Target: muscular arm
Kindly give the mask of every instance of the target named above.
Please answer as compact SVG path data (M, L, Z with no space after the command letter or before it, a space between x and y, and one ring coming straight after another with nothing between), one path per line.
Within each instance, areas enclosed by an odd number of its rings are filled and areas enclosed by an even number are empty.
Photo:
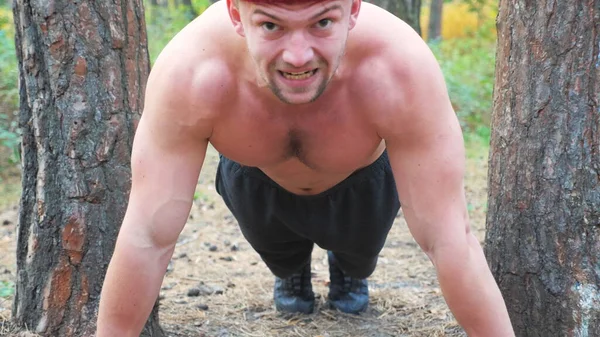
M97 337L120 336L139 336L155 302L169 261L174 250L176 241L187 220L189 214L198 177L204 158L211 129L210 121L204 119L201 108L193 113L186 95L190 88L183 74L173 81L169 71L157 69L149 81L146 97L146 107L136 133L132 154L132 186L129 202L103 286L99 311Z
M409 62L411 68L400 71L402 78L407 79L401 84L407 93L401 103L401 112L390 113L379 121L381 136L385 139L403 210L409 228L415 239L434 264L445 300L456 318L469 336L502 337L514 335L504 301L489 269L482 249L477 239L470 231L463 182L465 157L462 133L456 116L450 104L442 74L434 58L424 46L420 56Z

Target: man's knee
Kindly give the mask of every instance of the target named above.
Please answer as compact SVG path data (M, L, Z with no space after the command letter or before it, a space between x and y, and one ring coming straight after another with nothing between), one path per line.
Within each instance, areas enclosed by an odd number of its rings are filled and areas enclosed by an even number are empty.
M341 253L333 252L334 257L338 265L343 272L347 275L354 278L363 279L367 278L372 275L376 268L378 259L378 256L370 257L354 256Z
M274 275L280 278L286 278L297 272L311 262L311 257L313 248L313 244L309 242L304 242L288 245L287 244L287 249L272 249L275 248L285 248L283 247L272 247L269 249L264 250L254 246L255 250L260 256L263 261Z

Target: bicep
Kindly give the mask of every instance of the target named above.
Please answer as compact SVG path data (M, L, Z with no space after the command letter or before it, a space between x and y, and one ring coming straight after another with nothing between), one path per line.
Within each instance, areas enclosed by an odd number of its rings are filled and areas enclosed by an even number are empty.
M396 181L404 215L410 230L415 239L426 253L431 253L435 248L449 244L459 244L467 238L465 234L469 232L468 218L464 190L464 148L462 136L458 123L452 116L438 121L420 136L409 139L392 139L387 142L390 160Z
M205 155L208 141L189 136L191 130L176 130L149 117L141 120L136 134L132 151L131 165L132 169L132 181L130 197L122 232L134 235L138 243L145 246L166 247L174 245L178 236L186 222L192 205L194 192Z
M462 130L450 101L442 72L433 55L424 43L419 43L407 58L406 65L402 66L395 72L401 80L395 81L402 95L387 106L387 112L377 119L378 133L385 139L404 215L410 230L416 240L428 254L438 247L450 244L461 244L467 240L465 233L469 231L463 182L465 158Z

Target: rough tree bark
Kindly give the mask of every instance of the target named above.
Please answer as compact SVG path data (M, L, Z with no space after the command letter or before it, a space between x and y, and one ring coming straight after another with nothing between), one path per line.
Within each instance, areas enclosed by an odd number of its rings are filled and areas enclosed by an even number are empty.
M498 43L489 178L489 206L485 247L491 269L505 298L517 336L600 336L600 0L581 0L563 1L547 0L531 1L501 0L498 19Z
M365 1L376 5L380 7L385 9L391 13L395 15L407 23L421 36L420 20L421 0L365 0Z
M111 1L15 0L14 11L20 78L20 126L22 130L22 158L23 176L18 228L16 293L13 308L13 318L18 325L27 327L45 336L93 336L101 287L127 203L130 185L130 149L135 128L142 111L144 89L149 70L146 30L141 0L117 0ZM145 329L145 336L163 336L158 323L157 306Z
M429 41L436 41L441 38L442 18L443 12L443 8L444 0L431 0L430 10L427 39Z

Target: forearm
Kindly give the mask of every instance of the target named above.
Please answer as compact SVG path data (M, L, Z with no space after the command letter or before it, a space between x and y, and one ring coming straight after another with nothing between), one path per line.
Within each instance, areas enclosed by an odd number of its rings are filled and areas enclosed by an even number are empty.
M104 281L99 310L97 332L97 337L122 336L139 336L157 298L167 265L173 249L159 251L153 248L145 247L137 247L124 235L118 241Z
M514 334L502 295L487 265L481 246L475 237L469 233L468 238L468 249L450 246L441 248L434 253L433 260L437 270L439 282L446 301L458 322L465 330L470 337L512 337Z

